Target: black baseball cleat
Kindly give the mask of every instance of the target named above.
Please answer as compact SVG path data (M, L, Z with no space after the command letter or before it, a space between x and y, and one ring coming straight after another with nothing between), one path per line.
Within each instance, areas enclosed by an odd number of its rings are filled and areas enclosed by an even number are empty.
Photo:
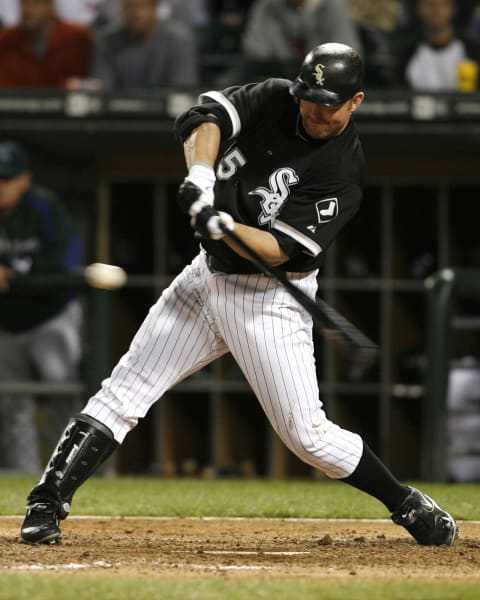
M21 528L21 536L24 541L33 544L53 544L60 540L61 536L61 532L58 525L58 507L55 502L47 499L43 500L30 501L27 505L27 510L25 518Z
M402 503L397 511L392 514L391 518L393 522L406 528L419 544L424 545L452 545L455 539L457 531L456 523L450 514L443 510L428 496L415 488L411 487L410 493Z

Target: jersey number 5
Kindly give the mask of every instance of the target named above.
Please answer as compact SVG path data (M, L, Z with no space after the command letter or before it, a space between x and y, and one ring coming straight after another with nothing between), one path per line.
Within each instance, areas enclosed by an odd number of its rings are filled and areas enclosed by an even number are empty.
M234 148L234 149L227 153L223 158L219 164L217 170L217 178L222 180L226 180L232 177L236 172L240 168L246 164L246 159L238 148Z

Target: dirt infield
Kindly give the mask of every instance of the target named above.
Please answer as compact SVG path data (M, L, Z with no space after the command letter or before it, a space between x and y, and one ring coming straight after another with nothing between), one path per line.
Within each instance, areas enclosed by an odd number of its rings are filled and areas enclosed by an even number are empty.
M32 546L20 542L18 535L21 518L0 518L0 572L42 572L78 570L150 577L203 577L221 572L226 578L258 574L268 578L287 577L307 579L338 578L373 578L463 581L480 582L480 523L460 522L460 535L453 548L422 547L416 544L404 530L386 521L330 520L186 518L173 519L71 518L63 522L63 543L47 546Z

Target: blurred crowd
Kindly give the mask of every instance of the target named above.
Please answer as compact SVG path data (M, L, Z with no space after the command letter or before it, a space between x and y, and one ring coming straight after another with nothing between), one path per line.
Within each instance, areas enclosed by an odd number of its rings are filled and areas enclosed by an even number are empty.
M353 45L363 54L366 67L366 87L402 87L427 90L477 90L480 58L480 0L230 0L0 0L0 88L24 87L109 90L161 86L221 86L260 79L270 76L294 77L306 50L322 42L337 41Z

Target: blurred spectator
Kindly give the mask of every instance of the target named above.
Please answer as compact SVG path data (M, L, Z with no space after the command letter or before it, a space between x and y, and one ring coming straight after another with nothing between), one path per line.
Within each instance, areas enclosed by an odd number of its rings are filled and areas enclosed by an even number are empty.
M345 0L253 0L247 12L243 3L226 1L216 3L221 5L216 17L216 23L218 32L214 32L213 50L208 50L214 60L216 53L220 60L223 54L227 67L222 70L212 70L215 76L214 85L221 86L262 80L268 77L280 77L295 78L298 72L299 65L308 49L326 41L337 41L346 43L355 47L362 53L361 41L352 20ZM205 63L205 54L203 50L202 58ZM228 48L229 40L233 48ZM218 47L221 43L224 47Z
M252 5L248 16L243 39L243 49L249 58L267 61L283 61L286 65L292 62L292 70L296 70L308 49L325 42L341 42L352 46L360 52L362 51L360 39L353 23L345 0L256 0Z
M92 34L86 28L61 21L57 18L53 0L21 0L21 24L14 26L0 29L0 87L63 87L70 77L84 77L89 71L93 41Z
M411 30L399 32L392 37L392 48L397 60L396 68L398 80L414 90L431 91L454 91L458 90L473 91L478 88L478 70L480 62L480 43L457 29L455 21L457 7L454 0L415 0L415 12L418 22L418 28L412 32Z
M52 289L18 292L9 291L14 281L28 274L60 273L79 264L80 246L65 208L50 190L33 185L28 157L23 147L13 142L3 140L0 144L0 381L28 381L36 379L59 382L65 381L74 376L81 357L81 310L79 302L61 290ZM0 467L35 473L39 468L40 462L35 399L29 395L4 393L0 391ZM55 422L51 435L54 440L72 408L73 399L59 398L48 400L50 426Z
M383 86L392 84L394 76L394 59L390 51L388 40L388 35L396 29L404 15L404 8L400 0L378 0L374 3L357 0L347 0L351 16L360 36L364 52L365 66L365 82L367 86Z
M157 0L123 0L123 13L124 25L101 38L97 44L92 75L105 89L160 86L165 85L194 85L198 83L198 70L194 39L188 27L173 19L161 20L157 17Z

